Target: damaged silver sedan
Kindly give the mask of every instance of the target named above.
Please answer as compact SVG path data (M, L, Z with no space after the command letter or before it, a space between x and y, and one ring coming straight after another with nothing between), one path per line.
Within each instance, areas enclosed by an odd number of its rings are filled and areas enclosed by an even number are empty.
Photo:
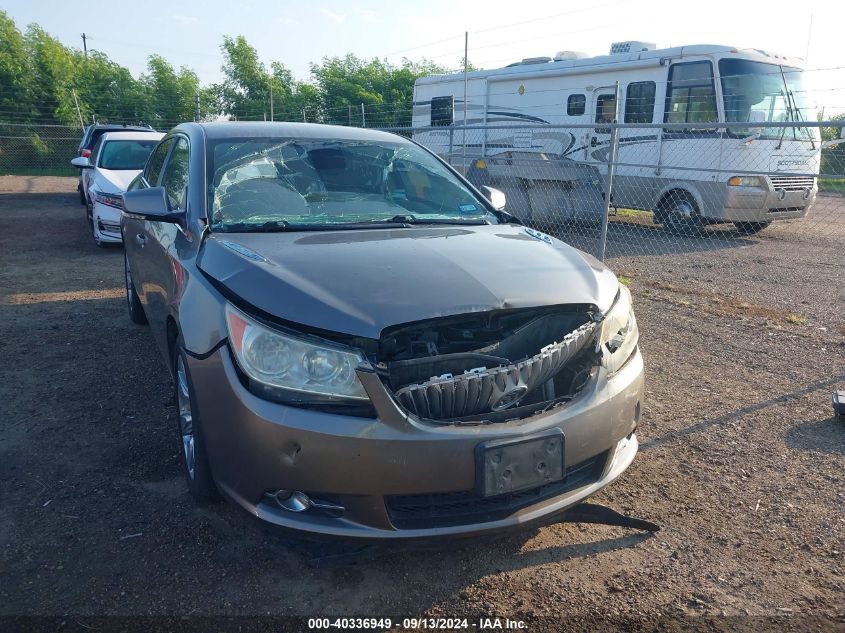
M601 262L555 239L524 226L506 212L502 192L475 189L436 156L411 141L381 132L317 124L230 123L182 124L166 135L126 194L123 219L127 301L132 321L149 324L174 379L178 418L173 422L189 490L202 503L222 495L268 523L313 533L348 537L393 538L488 533L547 521L600 490L623 473L637 453L636 431L643 397L643 366L629 292Z

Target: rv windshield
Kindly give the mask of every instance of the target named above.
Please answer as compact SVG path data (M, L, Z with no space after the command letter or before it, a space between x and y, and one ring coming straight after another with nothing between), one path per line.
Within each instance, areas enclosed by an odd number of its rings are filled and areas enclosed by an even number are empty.
M807 104L807 93L803 83L803 73L800 69L739 59L721 59L719 64L726 122L750 122L756 130L763 129L758 138L770 139L791 138L799 140L813 140L815 133L814 129L803 127L787 128L765 127L765 122L804 121L809 108ZM745 137L752 134L751 128L734 128L727 129L730 136Z

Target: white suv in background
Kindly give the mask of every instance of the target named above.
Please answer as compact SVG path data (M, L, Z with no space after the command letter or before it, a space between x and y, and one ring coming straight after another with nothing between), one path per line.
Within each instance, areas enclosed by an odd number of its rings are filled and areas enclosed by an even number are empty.
M87 216L95 243L102 247L109 243L121 243L120 218L123 206L121 194L126 191L129 184L142 170L150 153L164 134L155 132L107 132L100 137L89 157L80 156L72 160L71 164L82 169L82 189L87 205Z

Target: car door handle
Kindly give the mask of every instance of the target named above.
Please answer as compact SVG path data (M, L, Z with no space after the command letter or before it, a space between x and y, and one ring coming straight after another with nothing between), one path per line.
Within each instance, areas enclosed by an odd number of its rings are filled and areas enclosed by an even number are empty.
M135 237L135 241L139 246L143 248L145 245L147 240L147 236L144 234L137 234Z

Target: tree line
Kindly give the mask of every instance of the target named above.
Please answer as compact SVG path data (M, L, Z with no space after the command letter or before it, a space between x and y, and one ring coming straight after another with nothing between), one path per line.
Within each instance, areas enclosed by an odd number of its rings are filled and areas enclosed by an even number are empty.
M444 68L428 60L416 61L405 59L397 65L378 58L364 59L352 54L323 58L320 63L310 63L310 79L299 81L282 62L272 61L268 67L260 60L257 50L242 36L224 37L222 45L222 81L203 86L194 70L184 65L176 68L160 54L149 55L146 72L136 77L101 51L89 50L87 54L76 48L65 46L35 23L21 31L7 14L0 10L0 122L79 126L93 121L134 123L143 122L162 130L194 118L198 100L200 118L211 119L221 116L237 119L304 120L358 125L361 121L361 103L369 125L392 126L410 125L414 80L423 75L445 72Z

